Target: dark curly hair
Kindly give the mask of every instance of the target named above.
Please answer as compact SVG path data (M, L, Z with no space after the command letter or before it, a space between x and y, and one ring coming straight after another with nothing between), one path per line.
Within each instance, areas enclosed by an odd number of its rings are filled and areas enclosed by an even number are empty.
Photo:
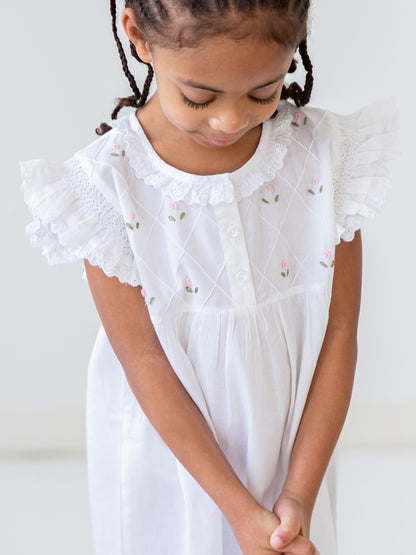
M180 48L184 46L193 46L203 38L219 34L227 35L238 40L256 32L259 39L265 42L274 41L288 47L297 47L306 73L304 89L296 82L283 87L281 99L292 99L297 106L304 106L309 102L313 85L313 67L308 54L307 41L307 28L310 0L129 0L125 0L125 8L133 8L138 22L150 45L152 43L171 48ZM112 28L124 72L134 95L119 99L116 107L112 113L111 118L116 119L121 109L126 106L138 108L146 103L153 77L153 67L148 63L148 73L141 91L129 68L127 58L117 31L116 0L110 0L110 8L112 20ZM95 132L100 136L112 128L103 122ZM133 44L129 43L131 54L138 61L144 63L139 57ZM296 72L297 62L293 60L288 73ZM236 26L232 16L238 16L240 25ZM182 23L178 23L180 15L187 16L181 19Z

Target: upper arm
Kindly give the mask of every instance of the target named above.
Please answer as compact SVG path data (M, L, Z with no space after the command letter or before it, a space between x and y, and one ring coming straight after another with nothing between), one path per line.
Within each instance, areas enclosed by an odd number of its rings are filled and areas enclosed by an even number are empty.
M335 266L330 309L329 314L329 326L337 329L341 328L355 334L357 329L360 308L361 296L362 264L362 244L360 231L356 231L353 241L348 242L342 241L337 245L335 255Z
M141 288L121 283L117 277L108 277L101 268L92 265L84 259L85 268L89 284L96 308L109 340L119 360L124 367L134 360L150 353L159 353L163 352L151 321L147 307L141 294Z

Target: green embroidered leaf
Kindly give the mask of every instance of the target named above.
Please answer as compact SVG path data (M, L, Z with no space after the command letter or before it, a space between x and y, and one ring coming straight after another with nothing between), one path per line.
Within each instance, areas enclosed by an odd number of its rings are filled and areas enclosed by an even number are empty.
M269 201L267 199L263 198L261 199L263 203L269 204Z
M156 297L151 297L150 302L149 300L149 305L150 305L154 302L155 298Z
M125 157L126 153L126 151L124 150L122 150L122 157Z
M335 260L333 260L331 264L331 268L333 268L335 265Z
M276 195L274 199L274 202L277 203L278 202L280 197L278 196L280 195Z
M176 221L176 220L173 216L169 216L169 220L172 221Z
M328 268L327 264L325 264L325 263L321 261L320 263L323 267Z
M138 223L140 222L136 222L136 229L139 229L140 224Z
M283 272L281 272L281 276L284 277L286 277L286 274Z
M127 222L126 225L126 227L132 230L134 229L132 225L131 224Z
M289 276L289 269L287 269L286 277L287 276Z
M113 152L112 151L111 156L118 157L119 157L119 154Z
M187 292L192 293L193 293L193 291L191 287L187 286L186 289Z
M309 189L308 188L308 193L313 194L311 195L315 195L315 192L313 190Z
M308 119L306 116L304 119L304 125L306 125Z
M320 193L322 193L323 189L323 185L322 185L319 190Z
M184 212L183 211L180 215L180 220L181 220L185 217L186 213Z
M199 288L197 287L195 287L195 291L193 292L198 293Z
M299 124L296 122L291 122L292 125L296 127L299 127Z

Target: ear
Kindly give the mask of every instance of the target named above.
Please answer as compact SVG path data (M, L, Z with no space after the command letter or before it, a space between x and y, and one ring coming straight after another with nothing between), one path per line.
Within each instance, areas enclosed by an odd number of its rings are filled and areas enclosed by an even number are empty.
M127 8L122 12L121 19L123 27L130 41L134 46L139 57L144 63L152 63L152 56L149 45L141 28L138 24L135 12L132 8Z

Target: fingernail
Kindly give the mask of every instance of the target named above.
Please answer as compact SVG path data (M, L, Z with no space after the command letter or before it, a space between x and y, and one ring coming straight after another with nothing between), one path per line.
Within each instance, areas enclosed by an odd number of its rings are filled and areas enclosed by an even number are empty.
M276 535L271 538L271 543L272 547L277 548L281 547L283 544L281 538L277 535Z

